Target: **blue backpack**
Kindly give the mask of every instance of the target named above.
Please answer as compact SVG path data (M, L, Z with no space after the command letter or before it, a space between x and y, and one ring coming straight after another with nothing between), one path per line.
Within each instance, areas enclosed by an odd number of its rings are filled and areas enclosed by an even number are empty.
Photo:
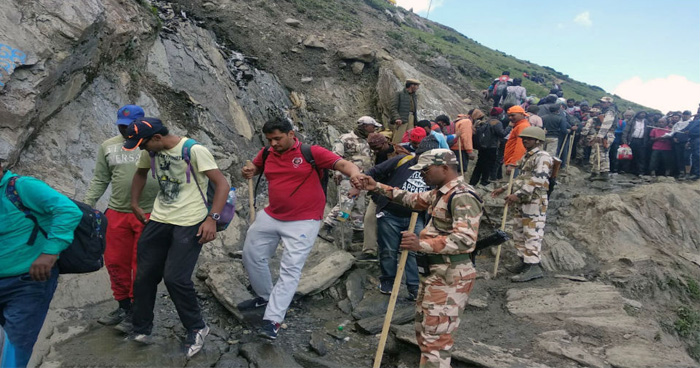
M211 204L215 193L215 186L210 180L207 189L207 194L206 197L199 183L196 175L192 175L191 155L190 155L192 146L199 144L196 140L190 138L186 140L183 145L181 154L183 159L187 164L186 175L186 182L191 183L191 177L194 177L195 182L205 205L209 209L211 208ZM227 202L225 204L224 208L220 214L220 218L217 222L217 231L222 231L226 229L232 220L235 214L235 188L230 188ZM155 163L155 152L149 152L151 164L152 177L156 180Z
M103 267L104 263L103 256L106 245L107 220L104 214L86 204L70 199L75 203L82 213L81 219L74 232L74 241L61 253L57 262L60 274L74 273L87 273L96 271ZM40 227L37 219L28 208L23 205L17 189L17 181L21 176L14 176L9 179L5 193L12 204L34 223L34 228L26 245L33 246L39 233L46 237L46 231Z

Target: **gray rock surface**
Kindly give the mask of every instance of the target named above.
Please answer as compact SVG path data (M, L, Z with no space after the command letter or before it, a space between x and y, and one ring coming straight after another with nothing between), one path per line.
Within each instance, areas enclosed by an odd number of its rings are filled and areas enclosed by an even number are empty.
M302 25L302 22L296 19L292 18L288 18L283 22L288 25L292 27L298 28L299 27Z
M360 61L356 61L351 64L351 69L353 73L353 74L358 75L362 74L362 70L363 71L365 67L365 63L364 63Z
M365 294L365 290L367 271L362 269L357 269L350 272L345 281L346 289L348 298L351 305L354 309L362 300Z
M365 63L370 63L375 61L377 53L373 48L367 45L363 45L359 46L347 46L342 48L338 50L338 57L343 60L350 61L359 61Z
M261 343L251 343L245 344L240 347L240 352L249 362L251 368L264 368L268 367L291 368L303 368L298 364L297 364L293 357L284 351L280 346L267 342Z

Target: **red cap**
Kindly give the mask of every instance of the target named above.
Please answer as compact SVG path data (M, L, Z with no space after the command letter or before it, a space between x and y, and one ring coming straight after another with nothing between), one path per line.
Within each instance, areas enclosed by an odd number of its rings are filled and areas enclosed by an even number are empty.
M409 137L409 141L413 142L414 143L419 143L426 137L426 133L424 129L420 128L415 128L411 130Z

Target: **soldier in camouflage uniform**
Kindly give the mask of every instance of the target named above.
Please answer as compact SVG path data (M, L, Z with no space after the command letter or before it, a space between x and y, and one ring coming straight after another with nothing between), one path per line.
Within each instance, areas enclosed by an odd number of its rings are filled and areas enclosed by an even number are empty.
M417 339L421 352L420 367L449 368L451 359L450 350L454 342L453 334L459 326L461 318L476 277L476 272L470 260L470 254L475 247L483 204L473 194L474 189L466 183L460 174L455 154L447 149L434 149L421 154L417 164L409 169L421 171L425 183L438 188L427 192L412 193L378 183L368 176L357 178L352 184L385 196L395 202L416 210L427 210L432 218L418 236L411 232L403 232L401 246L405 250L423 252L429 263L429 275L422 279L416 303L416 313L415 326Z
M348 219L351 223L353 231L353 242L362 241L363 221L366 208L366 202L365 193L360 193L351 198L350 194L352 187L348 177L339 172L335 172L335 179L338 189L338 202L328 214L324 220L324 224L318 236L330 242L335 240L332 235L333 228L338 222L338 218L344 205L353 207ZM357 127L351 132L341 135L334 144L332 151L347 160L355 164L362 172L373 166L372 159L372 152L367 141L367 136L381 126L376 120L368 116L362 116L357 121Z
M591 108L591 115L581 132L583 138L587 145L592 147L590 158L591 170L590 180L608 180L608 174L610 170L609 153L609 148L614 140L614 132L613 125L615 121L615 113L613 108L609 106L606 111L602 111L596 108ZM613 100L608 97L603 97L601 100L608 98L610 104ZM598 165L598 160L600 160L600 168Z
M541 247L548 203L549 178L553 167L553 159L551 155L539 147L545 140L545 132L539 127L528 127L521 132L520 136L527 151L523 157L518 163L519 174L513 183L512 193L505 198L507 205L515 204L512 208L513 218L512 222L513 230L512 236L517 253L520 259L520 263L514 271L517 275L510 279L515 282L525 282L544 276L540 266L541 256ZM499 195L508 188L504 186L493 191L492 198Z

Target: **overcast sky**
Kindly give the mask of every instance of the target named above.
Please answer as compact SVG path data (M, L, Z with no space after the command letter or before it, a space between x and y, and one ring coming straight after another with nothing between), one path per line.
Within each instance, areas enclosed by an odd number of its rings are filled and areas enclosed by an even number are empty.
M504 0L497 2L486 1L432 0L429 19L450 27L488 47L540 65L551 67L579 81L598 86L629 100L664 111L673 110L687 110L696 111L700 102L700 0L653 1L649 0L590 0L585 2L525 1ZM398 4L425 17L431 0L397 0Z

